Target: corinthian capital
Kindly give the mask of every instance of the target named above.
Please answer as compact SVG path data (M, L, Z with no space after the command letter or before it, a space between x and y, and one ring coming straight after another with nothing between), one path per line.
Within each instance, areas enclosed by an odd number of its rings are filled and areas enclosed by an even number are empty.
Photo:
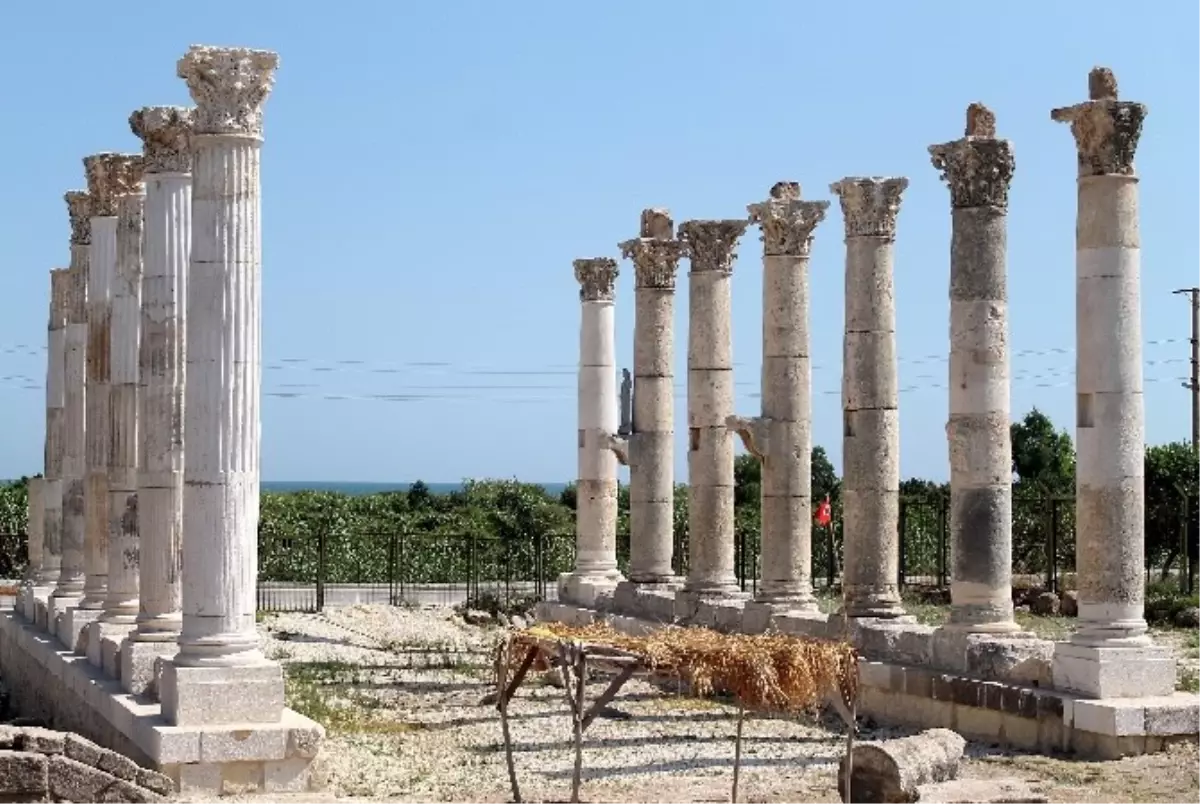
M148 173L186 173L191 171L191 159L189 145L192 110L186 107L166 106L147 106L133 112L129 119L131 130L143 143L144 171Z
M1016 168L1010 141L996 138L995 117L984 105L976 103L968 106L966 134L963 138L947 143L928 146L933 166L941 172L941 176L950 188L952 208L994 207L1002 211L1007 209L1009 187Z
M71 229L71 235L70 242L75 245L90 245L90 219L92 212L92 201L90 195L84 191L76 190L65 193L64 198L67 205Z
M1096 67L1089 74L1089 102L1052 110L1051 117L1053 121L1069 123L1077 143L1079 176L1122 175L1135 175L1134 159L1144 119L1148 112L1147 106L1139 103L1118 101L1117 81L1109 68Z
M693 220L682 223L679 228L679 235L684 244L685 252L690 259L692 273L709 271L730 274L737 256L736 250L738 241L749 224L748 220L730 220Z
M262 138L262 107L273 86L275 72L279 62L278 54L271 51L240 48L222 48L193 45L177 64L177 75L186 82L191 96L197 105L193 120L193 133L204 135L230 135Z
M116 215L116 200L119 196L141 192L143 161L141 155L101 153L85 157L83 161L88 185L88 191L92 201L91 216L96 217L110 217Z
M612 301L614 297L614 286L618 272L617 263L613 258L598 258L578 259L573 261L574 274L576 279L580 284L580 302L605 301Z
M844 219L846 237L878 237L894 241L896 232L896 221L900 206L901 195L908 185L908 178L849 177L830 185L830 191L839 196Z
M765 256L807 256L810 251L813 233L817 225L824 220L829 201L800 201L801 190L798 182L778 182L770 189L769 200L747 206L751 221L760 225Z
M635 266L636 287L669 290L674 290L678 263L682 255L682 243L674 237L674 225L667 209L650 208L642 211L640 223L640 237L622 242L618 245L624 258L632 260Z

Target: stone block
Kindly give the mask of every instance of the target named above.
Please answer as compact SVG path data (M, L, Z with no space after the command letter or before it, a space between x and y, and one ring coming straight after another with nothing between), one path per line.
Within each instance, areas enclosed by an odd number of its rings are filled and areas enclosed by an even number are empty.
M934 629L920 625L908 618L896 619L856 618L847 623L848 634L852 642L865 657L902 664L927 664Z
M65 737L65 755L69 758L86 765L96 767L106 750L79 735L68 733Z
M287 759L283 760L265 762L263 768L263 791L268 793L301 792L308 790L310 786L310 779L313 763L310 759Z
M58 801L108 801L141 802L160 801L161 797L132 783L116 779L105 771L85 765L63 756L56 756L50 759L48 771L50 794Z
M287 754L289 730L281 724L274 724L263 728L244 727L240 728L206 728L200 735L200 758L202 763L222 763L248 761L282 760Z
M1030 804L1038 804L1049 801L1043 785L1019 779L956 779L948 781L926 784L918 786L918 800L922 802L944 803L955 802L976 802L980 804L1000 804L1008 802L1026 802Z
M68 650L86 655L86 644L81 637L86 626L96 620L102 612L100 610L79 608L77 604L73 606L63 608L58 616L56 634L61 644Z
M220 765L208 763L189 763L175 766L172 770L172 774L176 779L179 792L183 794L205 793L216 794L223 792L222 777L222 770Z
M696 624L726 633L732 633L741 631L744 608L747 602L745 597L739 595L735 596L715 598L702 598L698 603L694 619Z
M619 576L609 578L601 576L580 575L569 573L560 576L558 582L558 598L560 602L594 610L612 610L614 606L614 597Z
M1148 736L1166 737L1180 735L1197 735L1200 731L1200 699L1195 694L1177 693L1167 697L1141 700L1145 707L1145 729Z
M965 706L957 706L955 710L956 724L955 730L965 737L990 744L1000 744L1004 717L1000 712L977 707Z
M827 639L840 638L840 634L836 637L831 634L831 629L840 629L841 621L819 612L813 612L792 610L781 613L776 613L772 619L772 625L774 629L782 633L819 639Z
M972 634L965 639L965 672L982 679L1030 686L1049 687L1052 681L1051 670L1055 647L1053 642L1039 639Z
M51 755L63 754L65 750L65 733L43 728L31 727L23 727L15 737L13 746L15 750Z
M143 768L139 768L137 773L136 782L137 785L164 796L169 796L175 792L175 786L172 780L164 774Z
M1073 725L1075 729L1115 737L1145 734L1145 704L1134 699L1084 700L1080 699L1074 702Z
M893 670L900 669L885 663L876 661L860 660L858 664L859 682L862 686L888 690L892 690L892 676Z
M1038 748L1040 731L1038 721L1031 719L1027 719L1008 715L1003 717L1004 739L1006 745L1015 749L1032 751Z
M33 801L40 800L49 790L48 774L49 760L45 755L0 750L0 791L6 795L28 797L24 800Z
M119 681L121 669L120 651L124 640L131 628L126 628L118 632L102 632L101 645L101 668L105 677Z
M273 661L263 661L255 665L239 667L182 667L173 662L165 663L159 687L163 718L177 726L236 724L280 723L284 703L284 688L281 666Z
M153 698L157 697L157 685L155 681L155 663L159 658L170 660L179 650L176 642L143 642L126 639L122 644L120 654L120 668L119 677L123 689L131 694L147 695Z
M646 586L637 589L634 600L634 606L633 615L661 623L673 623L675 614L675 594L681 587L680 583L662 585Z
M1096 647L1060 642L1055 645L1052 667L1053 687L1057 689L1091 698L1153 697L1170 695L1174 690L1176 669L1174 658L1169 650L1156 646L1118 647Z
M317 756L325 736L325 729L319 724L309 720L306 724L292 725L288 732L288 739L286 757L291 758L311 759ZM285 721L294 721L301 717L288 710L285 714Z

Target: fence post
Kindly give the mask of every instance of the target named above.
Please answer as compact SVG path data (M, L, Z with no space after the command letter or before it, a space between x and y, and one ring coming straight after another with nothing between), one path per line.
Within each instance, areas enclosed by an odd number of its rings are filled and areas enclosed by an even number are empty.
M905 498L899 498L898 525L898 573L897 582L899 588L904 588L906 580L906 564L907 556L906 535L907 529L906 525L909 501Z
M316 584L316 610L319 612L323 611L325 604L325 580L327 569L326 559L327 527L321 527L318 531L318 562Z

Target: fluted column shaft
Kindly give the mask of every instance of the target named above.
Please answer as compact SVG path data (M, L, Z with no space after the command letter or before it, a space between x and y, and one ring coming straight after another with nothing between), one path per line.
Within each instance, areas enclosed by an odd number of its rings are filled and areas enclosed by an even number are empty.
M634 261L636 278L633 370L632 431L629 440L630 480L630 580L637 583L664 583L674 580L674 324L676 272L682 244L674 238L673 225L666 211L651 209L643 211L640 238L619 244L624 256Z
M45 514L44 499L44 477L29 478L27 485L27 564L23 579L28 585L36 582L39 576L43 551Z
M845 307L842 398L843 410L843 454L844 612L849 617L894 617L903 613L898 590L899 554L899 429L893 262L896 217L907 179L846 178L830 187L839 197L844 216L846 240Z
M138 500L140 544L140 601L135 641L175 641L181 629L181 583L184 459L183 424L184 411L186 283L191 235L191 174L186 172L148 172L146 176L144 265L141 313Z
M85 436L86 418L85 413L87 328L86 303L90 225L84 212L80 224L74 211L70 266L67 281L67 317L64 332L64 379L62 487L63 491L60 577L53 597L68 600L76 600L82 596L84 587L84 520ZM87 203L86 193L68 194L69 204L73 197Z
M108 584L103 622L134 626L138 612L139 598L138 416L143 216L144 195L140 192L121 196L117 202L117 265L112 286L111 345L110 433L108 463L109 514Z
M734 442L726 421L734 412L734 386L732 353L731 282L737 242L748 224L745 220L685 221L679 231L691 264L689 279L688 381L689 562L685 591L702 596L726 596L736 592L734 521Z
M1016 631L1012 600L1012 467L1010 425L1006 252L1008 188L1015 168L1010 142L996 138L994 115L979 103L968 108L967 135L961 140L929 147L933 163L950 187L952 206L952 231L950 269L949 417L947 427L950 467L951 607L949 626L962 630L985 633Z
M614 333L613 285L617 274L616 261L606 258L575 260L575 276L580 285L581 315L578 396L577 549L575 573L578 577L616 578L617 458L609 446L609 440L616 432L618 423Z
M51 297L47 352L46 403L46 433L44 463L43 504L44 508L42 557L39 582L53 587L58 581L62 559L64 423L65 335L69 276L67 270L55 269L51 271Z
M84 559L86 573L84 595L80 608L99 609L103 607L107 586L108 548L108 475L107 471L110 425L110 393L111 284L116 262L116 216L94 216L91 221L92 239L90 247L87 293L87 362L86 383L85 490L84 504L85 518Z

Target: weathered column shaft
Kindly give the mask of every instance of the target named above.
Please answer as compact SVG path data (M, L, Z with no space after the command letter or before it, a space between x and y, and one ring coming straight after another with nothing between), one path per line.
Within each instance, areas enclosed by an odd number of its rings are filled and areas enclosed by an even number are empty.
M674 225L665 209L643 210L639 238L619 244L624 256L635 263L634 371L632 433L629 439L630 477L630 580L636 583L665 583L674 580L674 340L675 280L682 244L674 237Z
M1010 142L996 138L994 116L983 105L971 105L964 139L929 147L933 163L950 187L952 210L950 291L949 417L947 427L950 468L950 529L952 562L950 627L976 632L1007 632L1019 630L1013 619L1012 586L1012 466L1010 424L1006 251L1008 190L1015 168Z
M47 352L46 405L46 431L44 465L43 503L44 507L43 542L40 576L40 582L52 586L58 583L62 559L64 425L65 333L70 276L65 269L55 269L50 272L51 282L51 297Z
M769 201L748 206L752 219L761 225L763 236L763 283L761 392L762 414L757 424L762 442L756 446L761 454L761 584L758 597L761 601L797 608L815 608L811 578L811 487L812 419L808 265L814 228L824 219L829 202L801 201L799 184L781 181L772 188Z
M85 399L87 332L86 302L89 249L90 245L90 198L87 193L75 191L66 194L72 228L70 265L66 281L66 325L64 329L64 378L62 486L63 490L60 575L54 597L70 603L82 597L84 586L84 555Z
M44 528L45 518L44 495L44 477L33 477L27 481L27 565L24 575L24 581L31 583L36 582L39 576L44 546Z
M111 337L110 448L108 459L109 518L108 584L103 621L130 627L135 624L139 603L138 414L142 260L143 210L144 194L138 192L121 196L117 202L117 262L112 291Z
M736 592L734 524L734 442L726 421L734 412L734 386L732 352L731 281L737 242L749 223L743 220L692 221L683 222L678 231L690 261L689 288L688 379L689 565L684 591L701 596L725 596Z
M194 234L189 259L186 322L186 389L184 411L185 461L182 626L176 667L263 665L255 625L261 440L261 197L260 193L261 105L269 93L278 59L275 53L237 49L192 48L177 66L197 104L191 142L193 161L192 216ZM197 717L216 719L234 717L238 712L206 713L193 709L195 692L185 692L185 675L176 676L170 696L164 694L164 714L178 725ZM275 664L259 678L264 690L263 713L241 712L242 719L277 718L281 703L273 700L282 679Z
M611 579L616 577L617 459L608 442L617 431L616 380L613 295L617 269L615 260L605 258L575 260L574 265L575 276L580 285L581 315L578 400L577 550L575 572L577 576L594 576Z
M844 611L850 617L894 617L903 614L898 590L899 456L898 373L896 353L893 257L897 213L907 178L846 178L830 187L839 196L844 218L846 238L845 318L842 395L843 413L843 455Z
M144 143L145 174L144 239L139 358L138 489L140 600L136 631L130 638L136 642L174 643L181 629L181 581L184 451L183 443L186 285L191 235L191 160L187 139L191 110L177 107L147 107L131 115L131 127Z

